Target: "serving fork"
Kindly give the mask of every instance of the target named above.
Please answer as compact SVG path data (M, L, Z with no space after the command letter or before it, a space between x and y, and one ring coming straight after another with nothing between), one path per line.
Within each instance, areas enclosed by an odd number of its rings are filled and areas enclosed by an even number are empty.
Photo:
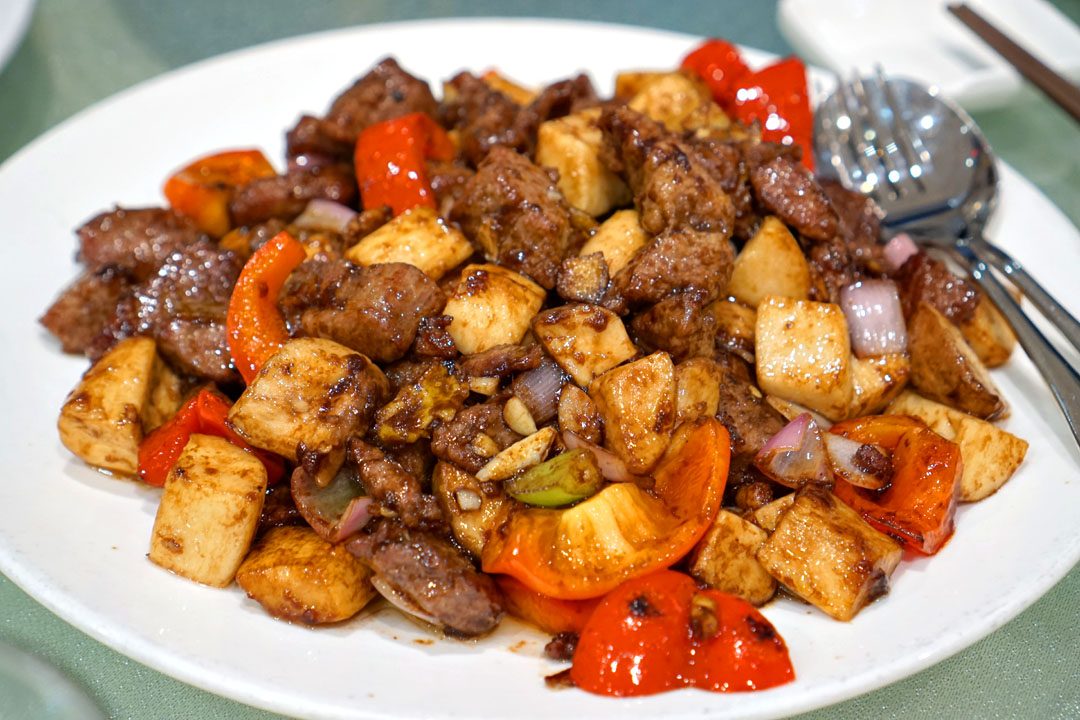
M1080 352L1080 323L1015 260L982 236L997 200L998 174L993 153L974 121L960 108L932 90L908 80L886 79L879 68L873 76L843 83L819 105L815 118L815 153L820 172L874 199L883 212L886 231L907 233L920 244L946 249L970 274L1011 325L1022 347L1045 379L1065 417L1076 441L1080 446L1080 376L1034 324L993 273L992 266L1010 279L1062 334L1072 346Z

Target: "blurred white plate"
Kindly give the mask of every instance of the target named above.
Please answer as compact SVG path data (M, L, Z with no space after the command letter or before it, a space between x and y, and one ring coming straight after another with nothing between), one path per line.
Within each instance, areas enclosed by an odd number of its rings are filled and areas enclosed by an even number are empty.
M1007 104L1021 88L1022 78L1007 62L946 10L946 5L956 0L779 0L778 22L781 32L802 58L845 76L855 69L865 72L880 63L889 74L935 84L969 110L980 110ZM1050 67L1072 79L1080 78L1080 29L1046 0L971 0L967 3L1011 38Z
M29 27L35 5L35 0L0 0L0 71L2 69L18 47Z
M164 572L145 558L160 490L90 471L61 447L55 431L57 411L88 362L64 354L35 320L76 272L72 229L113 202L131 206L163 203L159 189L168 172L213 149L258 146L280 163L284 132L302 112L323 113L331 98L382 57L394 53L405 68L437 85L460 69L498 67L512 79L539 84L587 69L604 93L620 68L673 68L698 38L639 28L538 20L464 20L364 27L293 39L239 52L161 76L103 102L44 135L0 167L0 211L7 239L0 246L0 266L8 269L0 290L0 346L6 347L0 451L6 466L0 489L0 570L59 616L127 656L194 685L245 703L305 718L557 718L780 717L850 698L914 673L971 644L1030 605L1068 571L1080 556L1076 448L1046 389L1020 351L997 380L1015 410L1006 427L1032 442L1028 460L1014 479L993 498L960 511L956 535L936 557L904 563L894 576L893 592L848 623L838 623L805 605L777 600L764 610L789 644L798 681L761 693L723 695L690 690L631 700L601 698L578 691L549 692L541 678L554 669L539 658L546 637L508 620L493 636L474 643L435 639L389 609L314 631L274 620L235 586L225 591L201 586ZM1005 167L995 240L1017 255L1073 311L1080 310L1080 286L1071 278L1080 263L1080 236L1062 214L1011 169ZM1025 238L1039 238L1039 248L1023 248ZM749 53L752 64L766 60L762 53Z

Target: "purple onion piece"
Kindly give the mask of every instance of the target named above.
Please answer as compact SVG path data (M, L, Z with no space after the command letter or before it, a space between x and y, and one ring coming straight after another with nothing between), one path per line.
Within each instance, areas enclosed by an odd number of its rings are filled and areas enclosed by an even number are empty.
M824 442L821 432L808 413L798 416L768 440L754 458L754 465L769 478L783 485L795 488L808 483L826 484L831 482Z
M869 280L855 283L843 288L840 295L840 304L848 324L852 348L857 357L864 358L896 353L907 352L907 332L896 284L889 280Z

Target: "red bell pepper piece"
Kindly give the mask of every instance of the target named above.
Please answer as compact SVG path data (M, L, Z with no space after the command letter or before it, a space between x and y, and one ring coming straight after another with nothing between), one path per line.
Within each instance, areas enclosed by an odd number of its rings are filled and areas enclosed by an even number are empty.
M218 238L225 235L232 225L227 206L237 187L245 185L256 178L276 175L274 168L259 150L238 150L219 153L196 160L170 177L164 186L163 191L173 210L192 219L200 230Z
M760 123L763 139L787 145L799 145L803 148L802 163L808 169L814 171L812 144L813 119L808 96L805 65L797 58L791 57L777 62L743 78L736 85L734 96L734 113L739 120L748 124L756 120Z
M532 590L516 579L507 575L499 575L494 578L502 593L508 613L526 621L551 634L566 632L581 633L590 616L600 602L599 598L580 600L560 600Z
M558 510L532 507L515 512L500 533L493 534L482 552L483 571L511 575L536 592L557 599L580 600L602 596L625 581L674 564L692 549L712 522L721 505L729 468L730 442L728 432L720 422L712 418L686 430L690 433L680 450L667 459L654 472L653 495L628 482L612 484L574 507Z
M770 623L745 600L713 590L700 590L690 577L668 569L625 582L606 596L585 625L575 651L570 677L581 689L598 694L624 696L652 694L686 686L721 692L759 690L790 682L795 678L785 644Z
M200 431L197 403L197 398L192 398L166 422L145 437L139 447L138 456L138 473L141 479L148 484L157 487L163 486L169 472L179 457L191 434Z
M268 479L268 486L273 486L285 475L284 459L272 452L250 446L242 437L228 426L226 420L232 404L228 399L217 393L207 390L201 390L196 397L198 418L200 427L198 432L223 437L239 447L256 455L266 468Z
M708 85L715 101L728 115L733 115L735 108L735 89L744 78L752 73L743 61L737 47L725 40L713 38L706 41L685 57L681 64L682 69L691 70L702 78Z
M168 421L147 436L140 445L138 459L140 478L149 485L160 487L164 485L169 473L193 433L213 435L225 438L239 447L255 454L266 467L269 486L275 485L284 475L284 460L278 456L265 450L253 448L240 438L225 422L231 405L227 399L208 389L202 389L192 398Z
M413 113L369 126L359 134L355 147L354 164L364 209L386 205L390 206L395 216L413 207L424 206L435 208L434 196L426 175L425 158L449 160L454 156L454 146L446 132L424 113Z
M723 40L709 39L685 57L681 66L696 73L708 84L715 100L725 112L747 124L757 121L760 125L763 139L784 144L796 144L803 148L802 162L807 169L814 171L812 147L813 118L809 102L805 65L796 57L783 59L756 72L751 72L742 60L737 47Z
M306 257L304 247L284 230L269 241L251 256L242 270L230 298L226 324L230 353L243 379L250 384L262 366L289 338L287 327L277 304L277 298L288 276Z
M907 416L888 415L865 417L836 424L829 431L862 443L879 445L892 452L893 476L890 484L881 490L865 490L838 479L833 492L844 502L859 512L873 525L884 532L903 541L907 547L927 555L936 553L952 533L962 474L962 460L958 446L935 433L919 420Z

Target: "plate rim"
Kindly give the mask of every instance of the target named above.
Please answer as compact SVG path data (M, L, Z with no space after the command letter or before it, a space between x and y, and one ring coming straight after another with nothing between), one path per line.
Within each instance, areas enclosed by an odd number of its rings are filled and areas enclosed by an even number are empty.
M216 683L198 673L198 658L189 658L177 651L167 652L163 661L159 647L121 623L97 621L88 625L82 619L70 617L69 608L61 604L62 597L53 597L58 588L48 588L45 578L9 563L8 549L0 544L0 564L5 574L37 601L83 632L123 654L193 686L254 706L277 712L294 712L302 706L310 712L310 704L270 703L264 687L238 694L235 681L223 679ZM128 97L187 74L200 72L204 66L225 63L249 54L269 53L301 41L311 41L328 36L345 36L368 31L401 27L494 24L520 25L534 31L538 23L560 26L586 26L636 32L651 36L664 35L681 40L693 40L699 36L667 30L613 23L571 20L516 18L456 18L366 24L282 38L200 60L149 78L100 100L66 119L25 145L0 166L0 178L23 157L83 120L85 116L102 111L115 103L124 103ZM1042 576L1038 592L1001 604L991 616L991 621L963 639L960 645L944 643L933 652L907 662L895 662L869 688L851 689L845 683L833 692L816 695L813 703L796 707L795 712L804 712L849 699L859 692L883 687L932 665L964 649L1002 626L1041 597L1080 560L1080 543L1078 539L1071 561L1058 561L1053 573ZM1004 166L1004 175L1035 193L1058 214L1056 221L1073 227L1067 217L1035 187L1011 168ZM770 717L776 713L767 711L753 716ZM369 717L385 717L377 713ZM111 635L108 627L115 626Z

